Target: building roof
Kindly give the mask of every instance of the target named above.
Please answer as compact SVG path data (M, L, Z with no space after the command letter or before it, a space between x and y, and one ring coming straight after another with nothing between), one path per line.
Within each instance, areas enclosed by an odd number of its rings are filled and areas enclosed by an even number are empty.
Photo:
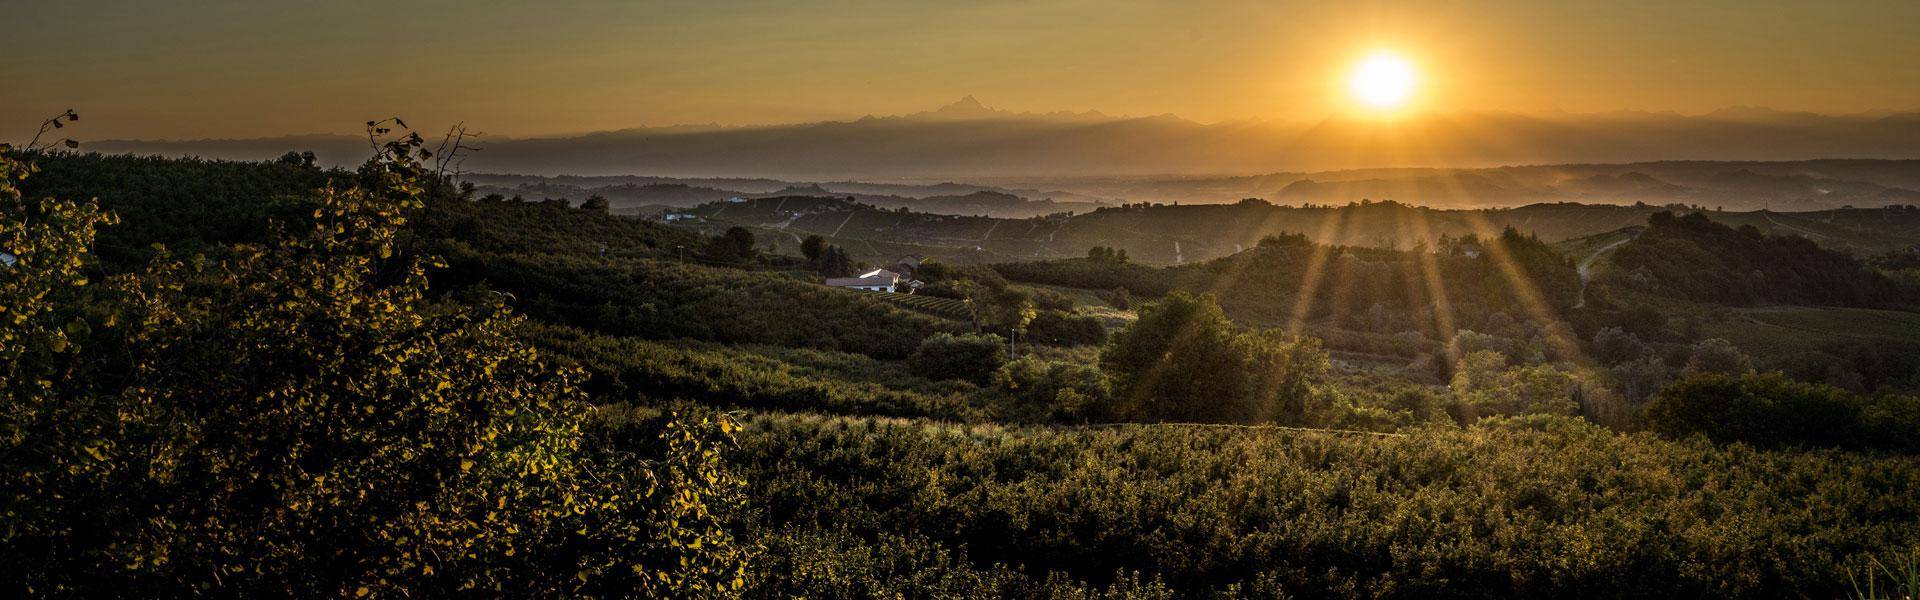
M857 277L863 278L884 278L890 280L896 280L901 277L898 273L882 268L863 273Z
M872 277L851 277L849 278L829 278L824 281L825 285L833 287L874 286L892 286L897 283L897 279L892 278Z

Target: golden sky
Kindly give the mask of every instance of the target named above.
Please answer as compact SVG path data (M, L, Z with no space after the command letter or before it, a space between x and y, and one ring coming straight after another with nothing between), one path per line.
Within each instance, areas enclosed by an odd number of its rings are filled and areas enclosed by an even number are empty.
M1420 73L1413 109L1599 112L1626 109L1698 113L1736 104L1833 113L1920 107L1920 2L1905 0L1842 2L1680 1L1133 2L1077 0L1034 2L634 2L610 3L348 2L54 3L1 0L0 139L15 139L39 118L72 107L83 115L82 137L203 138L351 131L361 121L390 114L433 125L461 119L491 133L520 136L684 123L758 124L908 113L931 109L971 93L992 107L1036 111L1097 109L1110 114L1176 114L1202 122L1246 118L1312 120L1353 109L1346 76L1367 55L1385 49L1407 58Z

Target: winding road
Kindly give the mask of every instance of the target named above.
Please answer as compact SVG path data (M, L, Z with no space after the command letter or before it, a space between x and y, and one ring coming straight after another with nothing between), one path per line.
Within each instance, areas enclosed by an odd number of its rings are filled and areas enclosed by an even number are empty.
M1608 244L1597 249L1581 261L1577 266L1577 270L1580 280L1580 287L1576 302L1572 308L1583 308L1585 301L1585 294L1588 283L1591 278L1591 267L1604 254L1639 237L1639 233L1637 231L1634 235Z

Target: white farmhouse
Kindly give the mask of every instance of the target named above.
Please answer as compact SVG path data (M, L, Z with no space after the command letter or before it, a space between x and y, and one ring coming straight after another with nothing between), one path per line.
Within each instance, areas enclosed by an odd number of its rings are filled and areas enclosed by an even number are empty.
M893 293L897 290L900 284L901 275L885 269L876 269L855 277L841 278L827 278L824 283L828 286L870 291Z

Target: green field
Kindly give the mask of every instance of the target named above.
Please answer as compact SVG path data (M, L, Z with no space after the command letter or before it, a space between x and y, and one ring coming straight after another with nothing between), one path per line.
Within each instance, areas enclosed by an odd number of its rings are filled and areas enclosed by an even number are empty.
M1759 355L1778 355L1817 350L1832 344L1844 342L1906 342L1920 338L1920 313L1902 311L1858 308L1774 306L1733 310L1730 319L1702 324L1702 335L1727 339L1743 349Z

